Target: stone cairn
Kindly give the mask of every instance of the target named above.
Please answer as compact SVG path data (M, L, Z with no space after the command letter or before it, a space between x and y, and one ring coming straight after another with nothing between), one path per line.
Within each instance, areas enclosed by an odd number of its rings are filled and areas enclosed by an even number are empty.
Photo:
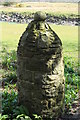
M34 20L30 23L29 24L25 31L22 35L19 42L17 52L17 58L18 56L17 63L17 72L18 80L17 84L18 88L18 95L19 103L23 105L29 110L30 114L35 114L39 115L43 118L54 118L59 117L62 113L63 109L64 97L64 70L62 52L62 45L61 41L57 35L45 21L46 17L45 13L41 12L36 12L34 16Z

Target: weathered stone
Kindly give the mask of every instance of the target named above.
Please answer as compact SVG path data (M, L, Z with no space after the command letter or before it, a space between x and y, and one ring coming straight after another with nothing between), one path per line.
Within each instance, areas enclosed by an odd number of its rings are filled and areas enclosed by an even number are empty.
M37 12L36 12L34 16L34 20L39 21L44 21L46 18L46 14L43 12L39 11ZM44 26L44 24L41 24L41 26Z
M60 39L55 32L51 29L49 25L45 22L46 16L44 13L38 12L37 12L34 17L34 20L30 23L21 37L19 43L17 53L18 60L17 61L17 70L18 82L17 82L19 94L18 97L20 105L21 104L28 108L30 114L37 114L43 117L44 118L52 118L60 116L62 114L64 99L64 70L62 52L62 44Z

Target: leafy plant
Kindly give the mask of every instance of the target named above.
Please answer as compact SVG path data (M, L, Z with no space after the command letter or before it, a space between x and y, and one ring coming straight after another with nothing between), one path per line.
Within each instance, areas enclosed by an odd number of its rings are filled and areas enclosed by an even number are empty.
M78 93L80 84L79 79L80 77L79 77L77 72L75 71L73 66L74 64L74 62L70 60L72 60L72 58L68 57L64 57L64 66L65 66L64 70L65 74L64 72L65 76L65 105L67 109L68 112L69 110L72 106L73 101L78 98Z
M10 70L15 70L16 68L16 52L17 51L13 50L9 52L8 53L5 47L2 52L3 53L2 56L2 67Z
M22 105L18 106L17 92L13 89L9 89L9 88L7 85L6 88L3 93L2 98L2 112L4 116L5 114L9 116L9 119L17 118L15 117L22 114L29 115L29 113L27 109L23 106Z
M24 106L20 105L20 106L18 105L17 96L18 93L15 91L16 85L16 83L15 85L17 79L16 72L16 51L12 50L14 51L7 52L7 50L5 49L3 49L2 54L2 59L3 57L2 64L3 68L6 69L7 69L7 71L4 76L5 79L6 77L6 84L5 89L2 96L2 108L3 116L1 116L1 117L5 118L0 120L5 120L7 116L9 119L13 119L20 120L22 119L31 120L30 116L29 118L29 113L27 109ZM72 106L73 101L77 99L78 97L78 92L80 88L79 85L80 87L80 82L79 80L80 76L79 76L77 71L75 71L74 67L74 63L72 59L73 58L68 57L64 57L64 67L65 83L65 112L69 112L69 111ZM41 120L43 119L39 116L35 114L34 113L32 119L35 120ZM15 65L12 64L14 63Z
M42 120L41 116L36 115L38 114L33 114L33 120Z
M2 97L2 111L3 115L7 114L7 116L8 114L11 119L14 113L14 109L16 108L17 104L17 92L14 91L16 90L11 89L11 90L10 92L8 88L8 86L4 91ZM10 93L7 92L9 91Z
M0 113L0 120L6 120L8 117L8 115L3 115L3 117Z
M32 120L30 117L23 114L19 115L15 118L17 118L17 120Z
M8 71L10 72L6 72L3 77L4 82L3 80L4 83L5 81L5 84L10 83L11 84L12 82L12 84L17 82L17 78L16 71ZM5 80L4 81L4 79L5 79Z

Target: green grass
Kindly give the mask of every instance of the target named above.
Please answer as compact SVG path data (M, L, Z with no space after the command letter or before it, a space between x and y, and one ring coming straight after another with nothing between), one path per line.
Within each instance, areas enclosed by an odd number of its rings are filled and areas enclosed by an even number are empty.
M7 23L1 22L3 23L0 23L1 26L2 24L2 45L3 47L6 46L9 48L7 49L16 49L19 41L19 39L21 35L25 29L27 25L21 24Z
M50 25L52 29L56 32L62 41L63 45L63 51L65 55L69 55L71 58L71 56L74 57L78 57L78 27L76 26L66 26L58 25L60 26L54 25L50 24L52 25Z
M76 26L68 26L56 25L50 24L51 28L56 32L62 41L63 45L63 52L66 57L66 55L72 57L73 57L77 60L76 58L78 57L78 27ZM27 26L27 24L18 24L12 23L2 22L1 21L0 26L2 26L2 47L8 46L6 47L9 49L15 49L16 51L17 47L20 37L25 30Z
M2 103L3 112L3 116L0 116L0 119L3 120L3 117L5 119L6 117L11 118L9 119L16 118L18 120L17 118L23 117L30 117L25 115L29 115L28 112L29 111L22 106L18 106L17 99L17 94L16 83L17 79L16 72L16 51L17 47L20 37L26 28L27 26L27 24L19 24L3 22L1 24L0 22L2 37L2 57L2 66L3 70L2 77L3 78L5 79L4 86L5 89L3 90ZM56 32L62 41L63 45L63 52L65 57L64 58L64 66L65 84L65 109L64 113L66 114L66 113L68 114L71 109L72 107L73 109L73 102L78 99L78 92L80 84L79 80L80 78L78 75L78 71L74 69L76 65L77 70L78 68L78 65L75 60L77 60L78 48L78 27L74 26L68 26L56 25L50 24L51 28ZM34 118L35 117L36 120L42 120L39 118L40 116L35 115L32 120L34 120ZM6 49L5 47L6 45Z

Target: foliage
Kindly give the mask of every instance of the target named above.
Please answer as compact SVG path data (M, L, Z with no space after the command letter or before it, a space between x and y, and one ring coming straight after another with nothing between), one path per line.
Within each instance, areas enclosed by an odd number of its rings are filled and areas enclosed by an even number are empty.
M80 81L79 80L80 76L78 76L78 72L75 71L73 67L74 67L73 64L73 60L71 63L71 59L73 58L68 57L64 57L64 65L65 79L65 105L68 110L69 112L69 110L72 106L73 101L76 99L78 99L78 90L79 92Z
M3 81L6 83L4 84L11 83L9 84L13 83L12 84L17 82L17 78L16 71L8 71L10 72L5 72L4 76L3 77Z
M13 114L14 116L15 112L14 114L15 111L14 110L17 104L17 94L13 89L9 92L11 93L8 93L8 88L6 88L3 93L2 98L2 111L3 115L6 114L10 116L11 118Z
M17 2L16 7L22 7L24 6L20 3L18 3Z
M2 56L2 67L10 70L15 70L16 68L16 52L17 51L13 50L9 52L8 52L6 48L3 48L2 53L3 53Z
M42 120L41 116L39 116L35 114L33 114L33 120Z
M69 57L64 57L64 69L65 75L64 73L65 77L65 105L67 109L65 109L65 113L66 111L67 113L72 106L73 101L76 99L77 99L78 95L77 94L79 89L80 83L79 79L80 77L79 75L78 77L78 71L75 71L74 67L75 63L76 63L76 68L78 68L78 65L74 60L73 62L73 58ZM7 71L3 76L3 78L6 78L5 82L5 86L6 84L11 90L12 88L11 84L16 83L17 79L16 72L17 65L16 67L16 52L17 51L13 50L8 51L7 48L4 47L2 51L2 65L3 69L6 69ZM65 40L64 42L63 40L63 47L65 47L65 48L64 52L65 50L66 52L67 48L66 46L68 46L68 48L69 52L70 51L70 48L73 52L75 47L76 49L76 41L74 41L75 46L74 48L74 44L72 48L73 41L71 44L67 42L67 45L66 44ZM22 112L21 113L18 105L18 112L15 113L18 113L14 116L20 115L25 113ZM65 36L67 36L68 41L69 41L69 37L70 37L70 39L74 37L75 38L77 37L75 36L71 37L69 33L69 36L66 35ZM36 116L33 116L33 118L35 117L35 119L40 119L39 115L38 117ZM61 28L57 29L62 31L62 27L61 29L62 26L59 27ZM62 39L67 40L65 39L64 38L64 36L60 38L62 38ZM15 111L14 109L13 112L16 111L17 111L17 106ZM4 111L4 115L7 114L9 113L7 113L5 113ZM9 96L7 96L8 98L9 101ZM65 29L66 27L68 31L68 29L66 26ZM60 34L59 34L60 36L62 35ZM4 108L6 109L6 106ZM12 113L10 113L10 114L14 114ZM55 28L57 31L56 27ZM8 111L8 110L4 110L7 111ZM59 32L58 30L57 32ZM16 99L15 97L14 99ZM7 105L9 104L5 104Z
M0 113L0 120L6 120L8 117L8 115L3 115L3 117Z
M10 83L16 83L17 81L16 68L17 68L16 61L16 52L17 51L13 50L9 52L8 52L6 48L3 48L1 58L2 56L2 68L8 71L5 71L3 75L2 74L3 78L3 84L5 81L5 84Z
M28 111L24 106L20 105L18 105L18 104L17 100L18 102L17 97L17 91L16 93L14 89L9 89L9 87L7 86L4 91L2 97L2 112L3 116L0 116L1 118L1 120L6 120L6 118L12 119L15 120L15 119L18 120L23 120L21 119L25 120L23 119L28 120L32 120L29 116L29 112ZM37 115L33 115L33 120L42 120L40 116ZM2 119L3 118L5 119Z
M32 120L30 117L23 114L20 114L22 115L18 115L17 118L16 116L17 120L22 120L20 119L25 120Z
M14 3L12 2L4 2L3 5L6 6L10 6Z
M3 115L8 115L9 119L11 119L15 118L19 115L24 114L29 115L29 113L27 109L23 106L22 105L18 106L18 104L17 100L18 102L17 97L17 92L13 89L9 89L9 87L7 86L3 93L2 98L2 111Z
M15 90L16 86L16 84L11 85L13 84L11 83L16 83L16 81L15 80L17 79L16 74L16 67L13 67L11 63L15 61L16 61L16 51L13 51L13 50L9 52L8 53L6 49L3 49L2 52L4 55L2 63L4 69L9 69L7 70L11 72L6 72L4 76L7 80L6 79L6 84L5 89L2 96L2 108L3 116L2 116L3 118L8 117L10 119L15 119L15 118L19 120L23 118L23 119L30 120L31 120L30 116L29 118L29 113L27 109L24 106L20 105L19 107L17 100L18 102L17 95L18 94ZM79 77L80 79L80 76L78 76L78 72L76 70L75 72L74 66L74 62L71 57L64 57L64 67L65 83L65 112L69 112L69 110L72 106L73 101L78 98L78 92L80 84ZM32 120L42 120L42 118L40 116L33 114ZM1 119L3 120L2 117ZM15 82L13 82L14 80Z

